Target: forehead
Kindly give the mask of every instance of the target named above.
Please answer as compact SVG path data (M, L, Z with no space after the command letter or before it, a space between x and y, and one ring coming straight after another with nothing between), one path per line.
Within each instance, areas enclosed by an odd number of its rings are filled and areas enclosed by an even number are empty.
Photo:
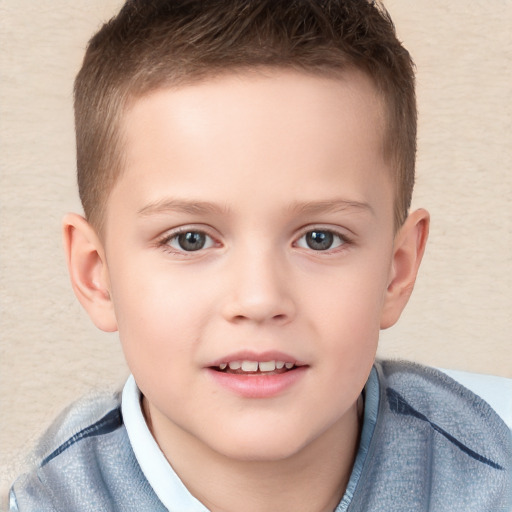
M358 175L358 184L371 183L376 178L389 180L383 151L385 122L383 104L370 79L363 73L352 70L335 77L324 77L298 72L266 69L255 72L234 73L180 87L160 89L133 101L123 117L124 169L113 191L124 189L123 195L136 189L141 208L165 198L164 190L169 183L175 192L199 200L227 202L234 200L248 182L252 184L254 195L272 196L272 192L286 186L290 197L296 201L308 201L324 194L322 177ZM360 191L340 190L341 194L351 192L357 202Z
M281 68L258 67L247 70L233 71L196 79L189 84L157 88L131 100L126 108L121 120L122 130L127 135L126 142L130 145L134 119L158 117L162 104L168 106L169 121L188 121L190 129L199 130L207 119L225 122L224 128L229 128L230 122L239 123L236 113L243 113L248 121L272 122L276 127L285 127L301 119L318 123L312 126L309 135L313 135L316 128L329 128L334 116L341 115L345 121L355 125L372 117L372 130L366 135L370 143L375 136L381 141L386 124L385 117L384 98L378 94L372 79L363 72L354 68L317 74ZM280 139L286 139L286 132L282 132ZM353 106L352 111L346 107L349 103ZM178 128L182 130L187 127L182 125ZM357 114L348 119L351 113Z

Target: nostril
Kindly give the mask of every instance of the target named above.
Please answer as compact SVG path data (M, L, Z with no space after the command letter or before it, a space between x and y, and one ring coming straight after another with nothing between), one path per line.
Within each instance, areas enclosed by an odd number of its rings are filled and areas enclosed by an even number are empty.
M295 306L292 300L287 297L268 297L256 294L246 294L246 295L227 298L226 302L222 307L222 316L230 322L237 323L253 322L258 323L269 322L279 324L283 324L289 322L294 317L295 311Z
M252 317L252 319L258 321L266 321L267 319L266 315L261 315L261 317L257 317L256 315L236 315L232 317L232 321L236 323L242 323L240 322L250 321ZM273 321L275 322L282 323L286 321L288 317L286 314L279 314L275 315L271 315L269 319L271 323Z

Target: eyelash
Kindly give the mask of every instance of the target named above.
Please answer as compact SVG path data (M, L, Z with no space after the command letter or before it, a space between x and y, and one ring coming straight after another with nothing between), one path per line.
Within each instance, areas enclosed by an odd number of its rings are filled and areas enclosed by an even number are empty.
M309 250L314 253L327 254L325 255L336 253L347 250L349 246L353 244L353 240L345 234L335 229L327 227L319 226L308 226L296 240L294 243L294 246L304 249ZM298 245L299 241L308 235L315 232L320 233L326 233L338 238L340 243L336 247L319 250L312 249L311 247L302 247Z
M162 238L157 241L157 246L170 253L186 257L190 256L196 252L200 252L205 249L213 246L218 243L213 236L210 235L206 230L192 227L182 227L184 228L179 228L169 233L166 233ZM201 247L196 250L187 251L187 250L172 247L171 243L173 240L177 240L180 235L191 234L202 234L210 240L208 247Z
M185 257L190 257L196 252L201 252L212 247L219 244L214 237L209 234L206 230L192 227L182 227L164 235L161 239L157 241L157 246L173 254ZM293 246L302 249L309 250L314 253L329 254L340 252L345 250L353 243L350 238L336 230L331 228L319 227L309 227L303 230L300 236L295 239ZM326 233L338 239L340 243L336 247L316 250L310 247L298 246L299 241L308 235L315 232L320 233ZM207 248L203 246L195 250L188 250L172 247L171 242L181 236L186 234L197 234L205 236L209 240Z

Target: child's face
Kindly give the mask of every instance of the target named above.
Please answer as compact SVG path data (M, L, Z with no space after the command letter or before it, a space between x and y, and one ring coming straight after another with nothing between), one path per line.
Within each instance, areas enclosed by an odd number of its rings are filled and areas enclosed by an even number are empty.
M182 88L161 90L136 101L124 120L126 143L124 172L112 192L107 209L105 247L110 293L126 359L146 400L145 406L158 437L183 435L193 443L231 457L243 459L274 459L288 456L342 426L353 412L374 360L393 264L393 191L391 172L383 157L383 108L370 81L354 71L337 80L290 72L269 71L265 74L231 75ZM259 373L220 370L243 362L246 369L255 370L255 362L265 363ZM273 371L275 361L297 365L293 369Z

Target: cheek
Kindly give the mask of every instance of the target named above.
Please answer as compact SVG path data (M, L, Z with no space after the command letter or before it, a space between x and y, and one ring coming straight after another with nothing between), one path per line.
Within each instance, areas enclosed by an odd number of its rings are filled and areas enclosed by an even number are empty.
M309 287L309 293L304 293L308 303L307 308L316 310L317 316L325 326L332 326L336 329L349 329L355 334L360 331L379 330L380 322L380 316L386 294L388 267L381 262L373 261L366 264L354 265L340 268L320 280L316 281L315 286Z
M122 271L112 281L112 290L121 343L129 366L132 371L141 366L159 367L163 366L168 368L179 364L180 358L186 355L190 358L201 324L201 296L205 301L204 296L195 293L195 288L172 278L164 272L140 273L123 279Z
M364 372L375 356L379 337L381 316L386 291L387 275L385 266L376 262L358 269L351 267L347 272L341 271L332 279L325 282L325 293L310 294L305 308L315 312L313 317L319 336L327 345L326 349L337 363L344 368L348 375L358 374L363 368Z

